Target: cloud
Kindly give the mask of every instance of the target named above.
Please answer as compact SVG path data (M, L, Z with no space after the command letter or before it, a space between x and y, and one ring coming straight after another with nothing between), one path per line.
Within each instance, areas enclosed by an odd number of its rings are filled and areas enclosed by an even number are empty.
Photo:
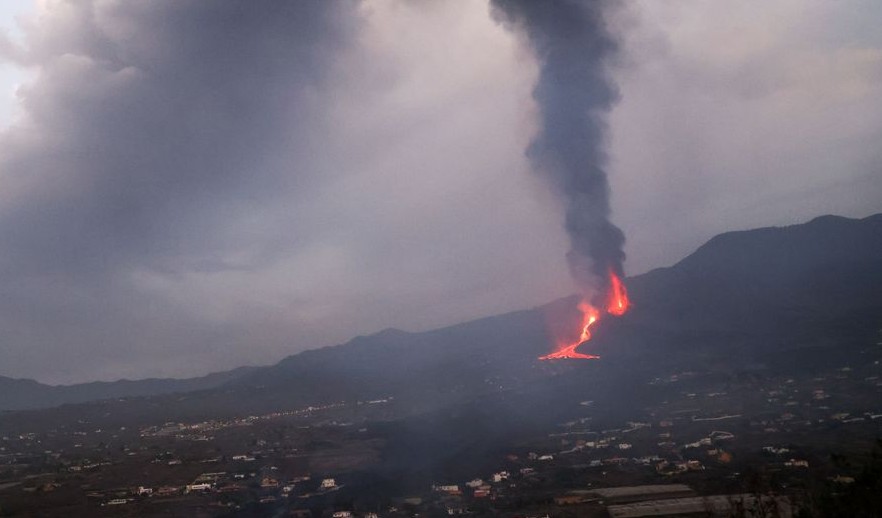
M0 135L0 241L0 289L6 307L0 313L5 374L28 375L51 381L196 374L246 363L269 362L302 349L333 343L390 326L421 329L539 303L566 290L556 219L520 157L532 127L526 111L535 65L487 15L487 5L432 6L402 2L120 2L46 2L24 29L24 47L14 49L17 61L35 70L36 78L19 91L24 116ZM536 266L543 274L520 284L510 280Z
M879 211L882 198L882 154L874 143L882 139L882 106L877 101L882 93L882 38L872 26L882 20L882 9L877 2L863 1L846 6L835 2L802 2L793 0L773 3L755 1L721 4L717 2L633 2L627 16L619 20L621 33L625 35L624 56L618 74L623 101L612 115L612 187L615 216L628 237L629 272L674 262L713 235L727 230L796 223L826 212L859 217Z

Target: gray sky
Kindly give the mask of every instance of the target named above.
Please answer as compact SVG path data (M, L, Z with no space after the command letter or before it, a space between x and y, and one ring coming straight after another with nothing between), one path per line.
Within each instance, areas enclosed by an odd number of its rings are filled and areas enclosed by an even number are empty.
M248 2L245 10L225 2L51 1L2 5L0 85L0 374L62 382L130 377L194 375L241 365L273 362L288 354L392 327L419 330L536 305L571 292L560 202L531 170L523 152L536 130L536 107L530 95L538 70L528 48L490 18L487 3L398 0L297 3ZM874 0L688 1L631 0L609 20L622 45L613 73L622 98L610 113L608 145L613 221L625 230L628 273L672 264L717 232L802 221L826 212L859 217L882 210L882 146L882 4ZM26 12L17 28L12 16Z

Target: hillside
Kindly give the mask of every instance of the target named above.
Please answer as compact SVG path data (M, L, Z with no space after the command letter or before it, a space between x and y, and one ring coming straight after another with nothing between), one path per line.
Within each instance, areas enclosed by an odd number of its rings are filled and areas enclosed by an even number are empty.
M629 279L634 310L621 319L602 319L588 348L604 356L594 367L609 371L649 369L668 362L689 362L695 358L736 360L733 369L794 348L819 346L877 332L882 323L882 214L859 220L827 216L799 225L728 233L717 236L675 265ZM572 297L536 309L487 318L422 334L390 330L368 337L359 337L345 345L304 352L232 382L226 387L259 387L266 393L285 386L287 392L331 399L392 393L424 394L478 393L490 386L509 386L547 377L550 363L536 361L536 357L551 349L548 330L563 325L577 325ZM746 348L756 355L743 357Z
M46 385L30 379L17 379L0 376L0 410L16 410L34 408L52 407L64 404L72 404L111 398L145 396L210 389L224 384L254 371L255 367L241 367L233 370L209 374L205 376L185 379L160 379L122 380L111 382L96 382L68 385Z
M575 326L578 318L572 297L542 307L496 316L422 333L387 330L340 345L295 354L270 367L232 371L195 380L163 380L117 383L111 396L102 384L56 388L56 400L43 396L42 404L81 401L90 398L147 395L158 386L166 393L200 390L189 395L150 399L149 408L173 416L231 415L342 400L366 400L394 396L406 413L416 413L502 391L522 391L588 376L598 386L606 380L635 379L671 365L732 370L780 365L810 368L813 362L845 361L851 353L848 344L878 334L882 321L882 214L859 220L825 216L800 225L728 233L716 236L678 264L628 279L634 309L621 319L605 318L587 347L603 356L600 362L540 362L535 359L552 348L548 330ZM20 394L47 389L22 380ZM144 409L120 408L121 414L146 416ZM3 395L6 409L11 397Z

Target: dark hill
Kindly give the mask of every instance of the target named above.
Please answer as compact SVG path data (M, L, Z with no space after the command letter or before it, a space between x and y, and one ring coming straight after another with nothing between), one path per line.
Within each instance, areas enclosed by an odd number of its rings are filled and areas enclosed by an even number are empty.
M589 377L596 381L629 378L676 366L735 370L773 364L794 351L801 351L789 362L792 368L821 357L825 363L851 351L844 344L867 339L882 328L882 214L859 220L828 216L800 225L729 233L717 236L678 264L629 279L634 307L623 319L604 318L587 348L603 355L600 362L540 362L535 358L551 349L550 329L576 326L575 298L566 298L536 309L486 318L421 334L392 330L354 339L343 345L304 352L226 384L221 400L211 392L193 396L193 407L214 412L236 409L272 409L322 401L365 400L394 395L409 412L417 412L496 392L547 386L550 378ZM817 348L835 347L835 354L808 354Z
M550 330L576 326L575 298L562 299L543 307L486 318L429 332L412 333L391 329L337 346L307 351L287 358L273 366L240 373L217 387L185 395L154 397L139 405L131 400L119 408L127 417L147 420L157 412L167 418L236 415L332 401L365 401L394 395L399 412L417 413L490 394L544 390L552 384L579 383L587 378L599 392L605 380L634 379L674 365L735 370L779 363L786 356L790 368L809 367L813 357L835 362L836 355L850 355L848 344L876 335L882 325L882 214L858 220L825 215L802 225L726 233L712 239L678 264L628 279L634 309L621 319L604 318L587 347L603 356L600 362L573 361L541 362L535 359L551 349Z
M667 353L685 343L708 349L723 348L736 342L750 341L755 348L789 347L817 330L819 338L827 337L832 329L853 326L848 333L874 332L882 322L882 214L859 220L830 216L819 217L805 224L727 233L715 237L676 265L628 279L634 307L624 318L603 320L592 345L612 360L661 351ZM428 384L451 389L459 384L473 385L486 379L524 378L537 369L536 357L549 349L548 327L574 321L573 299L563 299L545 307L488 318L424 333L388 330L372 336L356 338L345 345L304 352L231 383L235 385L260 384L266 386L292 384L305 391L329 379L353 382L357 393L375 386L380 392Z
M878 302L882 282L882 213L860 220L829 216L819 217L805 224L779 228L770 228L728 233L716 236L673 267L656 270L631 280L631 289L646 309L662 313L704 311L755 315L759 310L778 311L798 307L821 312L844 312Z
M682 335L693 333L718 333L742 335L756 348L791 346L793 341L824 341L835 329L847 334L860 334L878 330L882 313L882 213L859 220L830 216L820 217L801 225L726 233L713 238L695 252L672 267L653 271L633 279L628 283L636 304L631 319L665 332L669 331Z
M160 379L122 380L111 382L96 382L68 385L46 385L30 379L17 379L0 376L0 410L11 410L52 407L64 404L69 404L121 397L147 396L208 389L216 387L252 372L256 367L241 367L234 370L210 374L202 377L183 379Z

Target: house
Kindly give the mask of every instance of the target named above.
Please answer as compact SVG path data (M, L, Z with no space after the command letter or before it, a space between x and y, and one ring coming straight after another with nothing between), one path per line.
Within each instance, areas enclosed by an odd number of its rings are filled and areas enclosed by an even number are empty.
M708 439L716 441L727 440L731 440L735 438L735 435L729 432L725 431L712 431L709 435Z
M474 489L484 485L484 481L481 479L474 479L466 483L466 486Z
M764 446L762 449L763 452L772 454L776 455L780 455L785 454L791 451L787 448L782 447L780 448L772 446Z
M435 491L447 493L453 495L458 495L462 493L458 485L443 485L439 486L435 486Z
M492 475L491 480L495 483L499 483L503 481L508 479L510 475L508 471L500 471L502 472L495 473ZM540 459L541 461L541 456Z
M687 470L697 471L698 470L704 470L705 468L701 463L700 461L696 460L689 460L687 461L686 462L686 466Z
M685 465L685 463L672 463L668 461L663 461L656 464L656 472L662 475L670 475L687 471L688 468Z
M338 487L334 478L325 478L327 479L323 479L320 485L320 488L324 490L335 489Z
M218 480L226 475L226 472L211 472L207 473L203 473L198 476L194 481L194 483L209 482L217 482Z
M195 491L208 491L212 489L212 483L197 483L195 484L191 484L186 486L185 491L187 493Z

